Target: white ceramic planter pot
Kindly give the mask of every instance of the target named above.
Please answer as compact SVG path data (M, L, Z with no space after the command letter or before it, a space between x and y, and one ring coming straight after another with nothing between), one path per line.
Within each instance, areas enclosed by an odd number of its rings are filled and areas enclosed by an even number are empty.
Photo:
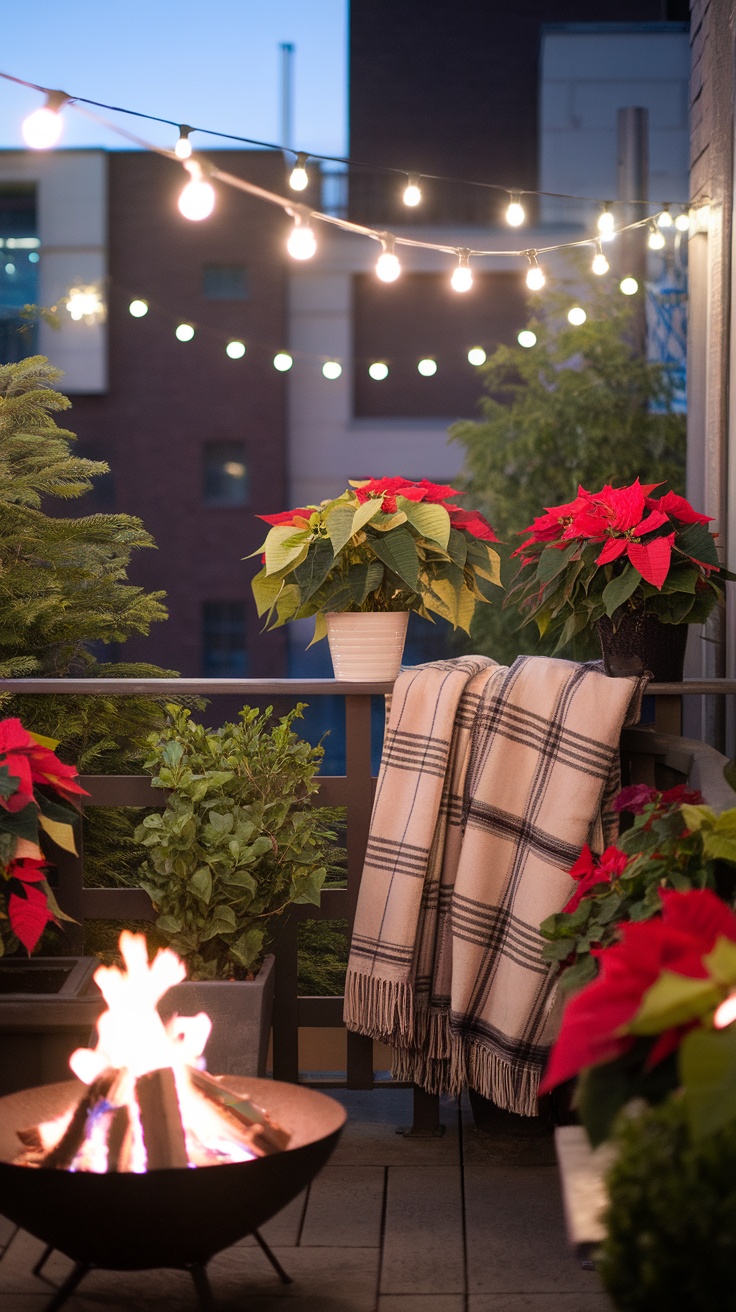
M329 645L336 679L349 681L392 681L397 677L403 652L408 621L408 612L350 612L344 613L327 613L325 617Z

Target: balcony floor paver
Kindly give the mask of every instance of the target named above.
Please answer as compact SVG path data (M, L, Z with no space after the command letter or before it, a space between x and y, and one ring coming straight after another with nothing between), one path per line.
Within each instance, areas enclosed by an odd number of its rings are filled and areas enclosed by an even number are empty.
M610 1312L611 1306L594 1273L582 1271L567 1245L551 1137L531 1125L500 1117L489 1134L476 1131L466 1106L446 1098L441 1105L447 1131L441 1139L411 1139L396 1134L396 1127L411 1121L411 1092L382 1089L373 1091L335 1091L351 1117L336 1154L309 1190L263 1228L263 1233L295 1283L281 1286L251 1237L214 1258L208 1271L219 1312L551 1312ZM92 1272L65 1306L71 1312L195 1312L196 1303L189 1276L174 1270L136 1273ZM52 1287L29 1273L42 1248L40 1242L21 1232L0 1262L0 1309L4 1312L44 1312ZM45 1268L50 1281L57 1285L69 1270L69 1260L56 1253ZM0 1247L12 1228L0 1218Z

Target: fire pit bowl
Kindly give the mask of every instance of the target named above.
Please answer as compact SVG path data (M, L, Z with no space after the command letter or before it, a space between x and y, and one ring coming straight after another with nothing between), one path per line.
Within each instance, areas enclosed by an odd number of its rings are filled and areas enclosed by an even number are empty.
M72 1258L82 1269L143 1270L157 1267L202 1268L217 1253L255 1231L300 1193L327 1161L338 1142L347 1113L334 1099L302 1086L268 1080L228 1077L228 1086L262 1107L292 1135L287 1150L249 1161L192 1168L154 1170L139 1174L125 1172L104 1174L38 1169L12 1164L20 1147L15 1131L60 1116L77 1102L85 1087L76 1080L26 1090L0 1098L0 1213L45 1243Z

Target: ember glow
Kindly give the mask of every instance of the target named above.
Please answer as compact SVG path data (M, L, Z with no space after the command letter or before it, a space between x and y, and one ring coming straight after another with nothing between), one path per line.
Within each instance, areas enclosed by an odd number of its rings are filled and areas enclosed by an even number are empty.
M174 1016L164 1024L156 1006L168 989L186 978L185 966L171 950L159 950L149 964L145 936L122 932L119 945L126 969L100 967L93 975L108 1006L97 1022L97 1046L77 1049L69 1060L72 1071L88 1088L77 1106L62 1117L18 1134L26 1148L23 1164L91 1172L126 1171L138 1173L162 1167L194 1167L246 1161L285 1148L289 1136L272 1123L265 1113L206 1074L203 1054L212 1025L205 1012L191 1017Z

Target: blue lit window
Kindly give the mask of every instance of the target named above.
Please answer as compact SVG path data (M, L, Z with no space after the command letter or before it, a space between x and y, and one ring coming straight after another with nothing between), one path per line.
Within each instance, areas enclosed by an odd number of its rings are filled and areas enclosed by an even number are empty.
M203 498L206 506L235 506L247 504L249 494L247 465L245 455L245 445L241 442L213 441L205 443L203 461Z
M0 187L0 358L4 363L17 361L36 352L36 326L23 318L21 312L24 306L38 304L38 266L39 260L35 187L17 185Z

